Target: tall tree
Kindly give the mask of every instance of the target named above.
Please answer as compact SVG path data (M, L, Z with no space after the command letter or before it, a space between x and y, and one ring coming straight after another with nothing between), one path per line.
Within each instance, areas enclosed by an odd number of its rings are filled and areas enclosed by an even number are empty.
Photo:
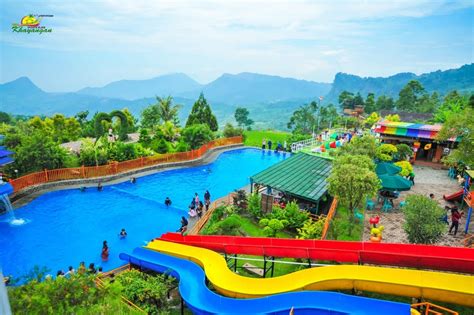
M462 96L456 91L452 91L445 97L442 104L437 109L434 117L434 121L439 123L443 123L453 114L457 114L463 111L468 105L469 100L468 100L467 96Z
M315 106L311 104L307 104L302 106L295 111L293 113L287 125L288 128L293 130L294 133L304 134L308 134L312 132L313 128L317 126L317 119L315 115Z
M149 128L154 128L159 125L167 121L171 121L174 125L178 126L179 124L178 114L181 107L180 105L173 105L173 98L170 96L164 98L156 96L156 103L149 106L142 111L141 118L141 123L142 127Z
M356 96L354 97L353 102L354 106L364 106L365 104L363 99L360 93L361 92L357 92Z
M198 99L194 104L186 122L186 127L198 124L207 124L212 131L218 131L218 125L217 120L212 111L210 107L202 92Z
M237 108L236 109L234 115L235 119L240 127L245 127L243 126L249 127L253 124L253 120L249 118L249 112L247 108L239 107Z
M384 110L393 110L395 106L395 104L393 98L385 96L386 95L382 95L378 97L376 103L376 109L377 111Z
M410 80L405 86L399 93L399 98L396 104L398 110L403 111L409 111L414 112L419 109L419 99L425 92L424 88L420 82L416 80Z
M365 103L364 109L365 113L370 114L376 111L375 97L374 93L368 93Z
M344 91L342 92L341 92L338 99L339 103L342 108L349 108L353 109L354 107L354 95L352 92Z

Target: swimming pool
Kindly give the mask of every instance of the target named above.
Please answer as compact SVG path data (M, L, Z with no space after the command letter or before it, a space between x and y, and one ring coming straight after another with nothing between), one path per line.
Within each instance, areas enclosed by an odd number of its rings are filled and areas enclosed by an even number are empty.
M164 171L137 179L136 185L128 182L104 187L101 193L94 188L89 188L84 192L74 189L55 191L43 194L28 204L14 211L17 217L25 219L29 222L21 226L11 226L0 217L0 265L6 275L20 276L26 274L35 265L48 267L53 275L59 269L66 270L69 264L77 268L80 261L85 261L87 266L91 261L108 271L123 264L118 257L120 252L130 252L135 248L168 231L176 231L180 226L180 217L187 214L187 208L196 191L202 200L206 188L210 191L212 200L226 195L232 191L248 184L250 176L286 158L289 154L266 152L256 149L246 148L224 152L212 163L201 166ZM103 240L107 240L110 248L110 256L108 261L103 263L100 256ZM127 239L119 239L118 235L122 227L128 231ZM172 207L168 208L162 203L168 195L173 202Z

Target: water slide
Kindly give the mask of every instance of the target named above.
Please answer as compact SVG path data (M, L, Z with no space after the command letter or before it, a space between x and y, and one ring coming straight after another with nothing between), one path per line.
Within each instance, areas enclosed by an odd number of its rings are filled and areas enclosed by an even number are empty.
M285 239L279 238L260 238L246 237L191 235L183 236L177 233L167 233L162 235L161 239L178 243L205 248L227 254L242 254L259 256L297 258L303 259L335 261L341 263L347 263L395 266L458 272L474 274L474 249L455 247L421 245L338 241Z
M329 291L340 290L357 290L427 299L469 306L474 308L474 277L465 275L415 270L354 265L337 265L306 269L282 276L271 278L250 278L241 276L230 271L224 258L216 252L207 249L159 240L154 240L148 244L146 248L195 262L204 268L208 280L218 292L228 297L243 298L254 298L294 291L307 290Z
M295 314L301 315L305 314L326 315L371 315L375 313L380 314L410 314L410 305L402 303L379 300L332 292L314 291L289 292L257 298L245 299L238 299L222 296L210 290L206 285L206 279L203 269L197 264L189 260L175 257L145 248L137 248L130 254L120 254L121 259L135 265L162 273L167 272L179 280L179 287L180 293L187 306L196 314L283 314L288 315L291 308L295 308ZM217 271L222 274L225 278L229 269L224 268Z
M450 195L443 195L443 199L447 201L458 201L462 200L463 193L463 189L460 190Z

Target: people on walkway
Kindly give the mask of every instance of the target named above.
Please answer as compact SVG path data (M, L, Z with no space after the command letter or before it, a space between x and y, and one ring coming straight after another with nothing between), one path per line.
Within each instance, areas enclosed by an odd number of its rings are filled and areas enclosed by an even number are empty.
M202 202L203 201L200 201L198 206L197 209L197 214L198 218L201 218L202 216L204 206Z
M78 274L80 274L81 275L86 273L86 271L85 262L83 261L81 262L80 263L78 270Z
M459 213L458 209L455 205L455 207L451 208L451 222L452 222L449 230L449 234L451 234L451 233L454 228L454 234L452 235L456 236L458 230L459 222L463 214L463 212Z
M267 139L263 138L262 143L262 150L265 150L266 148L266 140Z
M94 263L90 263L89 265L88 272L90 274L95 274L96 272L95 264Z
M107 240L106 242L104 239L103 244L101 255L102 261L107 261L109 257L109 249L107 244Z
M199 204L199 197L197 192L196 191L194 199L194 203L195 207Z
M268 144L268 148L271 152L272 148L272 141L269 139L267 143Z
M165 202L164 202L167 207L169 207L172 203L171 199L168 197L166 197Z

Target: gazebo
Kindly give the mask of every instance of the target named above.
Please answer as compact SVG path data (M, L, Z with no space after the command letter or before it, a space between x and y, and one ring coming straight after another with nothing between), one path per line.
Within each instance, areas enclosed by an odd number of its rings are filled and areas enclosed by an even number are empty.
M273 196L273 191L276 190L294 198L314 204L317 212L319 212L321 205L321 201L327 194L327 187L328 185L326 181L331 171L331 160L305 153L300 152L272 166L257 174L251 176L250 181L253 192L253 185L266 186L266 195ZM266 203L273 204L273 198L269 198L272 199Z

